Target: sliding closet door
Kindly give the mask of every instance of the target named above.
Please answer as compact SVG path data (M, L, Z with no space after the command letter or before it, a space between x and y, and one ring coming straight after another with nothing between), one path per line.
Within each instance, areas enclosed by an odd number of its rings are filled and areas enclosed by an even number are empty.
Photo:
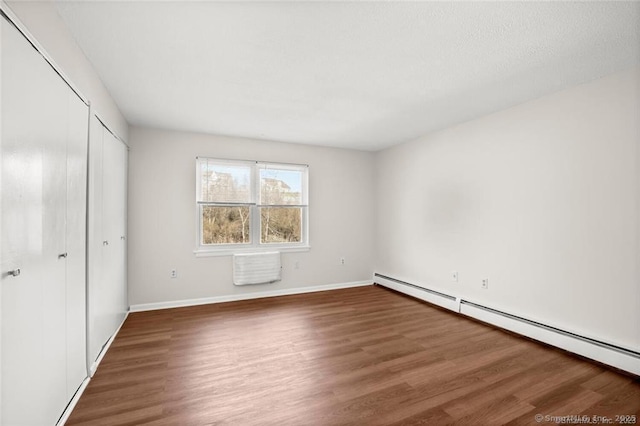
M64 277L64 259L58 260L57 255L64 252L64 216L65 206L60 204L60 191L64 191L64 169L60 170L60 162L64 155L64 135L60 133L61 112L67 109L57 103L61 97L66 100L66 94L52 75L53 72L37 53L9 24L2 20L3 151L2 178L2 247L3 251L2 298L2 370L3 424L53 424L62 411L66 398L66 334L64 310L65 300L65 282L57 277ZM10 270L17 276L7 275Z
M87 307L88 345L88 365L92 366L106 341L102 338L106 333L101 330L108 329L109 315L104 303L105 293L102 267L103 245L109 242L102 239L102 200L103 182L102 178L103 162L103 148L104 128L96 117L92 115L90 125L89 152L88 232L88 303Z
M86 310L86 245L87 189L88 107L76 96L69 96L69 121L67 141L66 169L67 179L65 252L69 255L66 259L66 320L67 342L67 400L71 399L88 374L86 366L87 335Z
M67 205L67 190L83 190L82 176L72 170L82 167L67 159L68 149L72 157L82 157L82 133L86 142L88 109L34 48L4 19L0 19L2 28L2 177L1 181L2 211L2 289L2 425L54 425L68 403L70 393L82 382L82 365L69 356L68 343L73 347L83 344L74 340L80 338L84 305L76 300L82 298L83 291L70 297L67 287L67 264L72 277L80 277L74 284L76 288L83 287L82 268L84 252L81 242L73 241L67 246L67 236L85 230L68 223L68 208L79 208L79 217L86 211L77 198ZM80 321L69 334L70 321L66 312L75 312ZM69 212L72 223L75 214ZM69 369L75 372L68 377Z
M103 347L121 324L128 308L126 277L126 205L127 147L117 139L94 117L91 126L90 147L89 246L89 361L92 365L98 357Z
M109 241L109 245L104 247L103 268L107 273L105 275L111 288L110 294L112 302L111 308L114 315L110 333L113 334L122 321L128 306L126 279L126 213L127 175L127 161L128 153L126 145L114 137L111 133L107 132L104 137L103 186L103 236Z

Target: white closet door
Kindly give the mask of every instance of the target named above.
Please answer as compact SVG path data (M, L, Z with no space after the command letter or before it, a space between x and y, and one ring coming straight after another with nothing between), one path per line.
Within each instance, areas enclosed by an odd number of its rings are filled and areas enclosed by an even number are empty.
M87 308L88 320L88 350L89 366L95 362L106 340L105 336L108 323L108 313L104 303L104 283L102 277L103 236L102 231L102 192L103 146L104 128L96 117L92 115L90 125L89 153L88 230L88 304Z
M107 339L111 336L121 321L122 291L123 287L122 276L124 265L122 257L124 241L120 238L124 236L124 227L125 220L123 182L124 159L122 155L124 145L105 129L103 141L103 197L102 210L103 218L102 222L104 239L109 243L103 246L102 266L104 283L106 290L108 309L110 315Z
M86 361L87 342L86 337L87 332L86 313L86 256L87 176L87 129L89 116L87 107L75 94L69 94L69 120L66 163L67 168L66 229L66 251L68 255L66 262L66 281L67 285L66 302L67 348L67 399L70 400L87 376Z
M69 130L75 125L69 118L71 114L83 121L85 132L87 113L70 100L70 89L12 25L0 18L2 30L2 177L1 181L2 211L2 343L2 425L40 425L55 424L68 402L67 379L67 303L66 272L67 170L67 139L82 130ZM16 276L9 275L8 271L15 271Z
M90 196L89 274L89 360L92 364L99 355L104 345L115 332L123 320L128 308L126 278L126 191L127 150L125 145L114 137L96 118L92 118L92 135L90 139L90 188L96 188Z
M117 287L115 301L117 326L121 324L128 310L127 261L127 195L128 173L128 149L126 145L114 138L114 142L117 142L116 172L115 173L116 199L114 200L117 204L116 219L116 231L115 235L117 243L117 250L115 254L114 267L117 272L116 279Z
M104 239L110 242L103 246L102 265L105 294L104 302L105 308L109 315L105 330L106 340L113 335L124 318L128 307L126 279L126 261L125 257L126 247L126 182L127 150L125 145L105 129L103 140L103 157L102 230Z
M2 20L2 84L3 88L2 107L3 120L2 171L2 247L3 251L2 298L2 386L3 424L53 424L61 413L66 401L65 319L64 308L57 310L56 306L65 306L64 281L56 278L64 275L64 263L52 258L64 249L64 206L59 206L59 188L62 183L61 173L56 171L56 161L60 161L60 141L64 139L58 135L54 118L64 108L50 104L59 98L58 86L52 79L52 71L37 53L9 24ZM6 271L20 269L20 276L7 276ZM63 234L56 238L56 232Z

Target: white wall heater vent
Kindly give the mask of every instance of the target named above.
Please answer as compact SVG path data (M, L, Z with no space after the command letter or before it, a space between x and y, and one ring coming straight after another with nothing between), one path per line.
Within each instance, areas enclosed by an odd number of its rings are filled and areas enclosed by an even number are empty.
M233 281L235 285L265 284L275 282L281 280L281 259L280 252L268 252L266 253L257 253L235 254L233 257Z

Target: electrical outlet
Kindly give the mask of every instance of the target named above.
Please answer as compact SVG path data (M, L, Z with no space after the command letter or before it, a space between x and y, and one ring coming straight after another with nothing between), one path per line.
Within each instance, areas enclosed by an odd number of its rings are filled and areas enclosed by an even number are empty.
M300 265L299 266L299 261L296 260L294 264L294 269L299 269Z
M170 273L170 276L173 280L173 278L177 278L177 271L176 269L172 269Z
M341 257L340 260L341 265L345 265L345 258L343 257Z
M458 282L458 272L456 271L452 271L451 274L451 280L455 282Z
M486 279L482 279L482 282L481 287L484 289L488 289L488 278L484 278Z

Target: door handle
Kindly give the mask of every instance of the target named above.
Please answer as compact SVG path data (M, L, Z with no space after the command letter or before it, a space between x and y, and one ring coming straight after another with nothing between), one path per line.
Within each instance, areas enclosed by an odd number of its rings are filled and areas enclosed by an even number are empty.
M68 254L69 253L64 252L66 253L63 253L58 255L58 259L63 258L67 258Z
M21 270L19 268L8 272L8 275L15 277L17 277L21 274Z

